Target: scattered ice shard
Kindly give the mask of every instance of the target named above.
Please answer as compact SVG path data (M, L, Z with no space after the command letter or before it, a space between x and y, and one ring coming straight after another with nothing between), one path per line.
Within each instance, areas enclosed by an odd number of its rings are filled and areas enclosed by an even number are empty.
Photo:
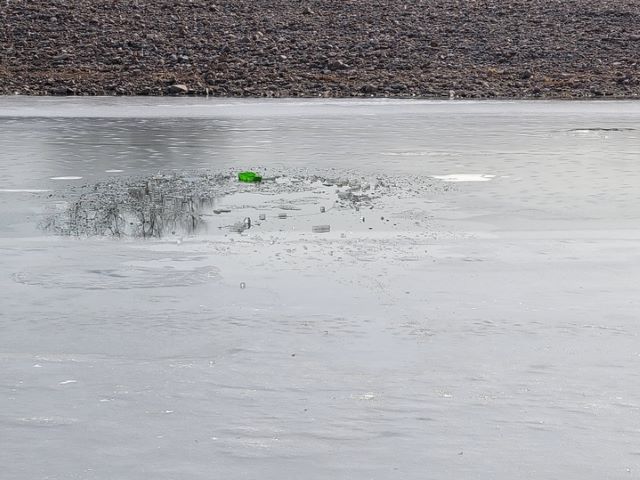
M315 225L313 226L312 227L312 232L315 233L328 233L330 230L330 225Z

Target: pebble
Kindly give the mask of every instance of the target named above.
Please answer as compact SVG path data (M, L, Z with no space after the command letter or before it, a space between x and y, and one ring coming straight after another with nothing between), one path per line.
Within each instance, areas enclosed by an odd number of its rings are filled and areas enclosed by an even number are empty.
M184 94L188 93L189 90L187 86L183 84L175 84L170 86L169 86L167 90L169 94Z

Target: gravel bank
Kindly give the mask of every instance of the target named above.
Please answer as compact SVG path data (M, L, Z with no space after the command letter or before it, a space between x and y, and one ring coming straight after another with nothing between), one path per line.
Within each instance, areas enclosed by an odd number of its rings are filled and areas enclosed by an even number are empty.
M10 0L0 3L0 93L40 95L151 95L184 94L263 97L323 96L330 97L373 96L413 97L465 97L469 98L500 97L526 98L637 97L640 93L640 76L637 63L640 51L640 3L627 0L562 0L397 1L327 0L320 1L250 0L210 1L135 1L57 0L46 2Z

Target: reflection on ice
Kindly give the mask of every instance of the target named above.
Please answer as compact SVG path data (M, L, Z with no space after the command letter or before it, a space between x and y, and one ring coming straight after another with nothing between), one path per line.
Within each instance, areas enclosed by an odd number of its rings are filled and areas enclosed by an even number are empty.
M225 176L213 176L203 175L191 178L186 176L170 175L158 175L145 180L136 179L100 183L81 193L78 198L70 203L60 212L56 212L45 220L43 227L58 234L78 236L102 236L161 237L170 232L182 231L190 233L195 232L201 224L200 210L206 205L212 205L217 185L229 178Z

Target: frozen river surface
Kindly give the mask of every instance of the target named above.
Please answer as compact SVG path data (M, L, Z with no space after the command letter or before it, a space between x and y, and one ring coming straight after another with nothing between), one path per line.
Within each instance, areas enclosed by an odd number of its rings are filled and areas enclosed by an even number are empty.
M8 480L277 479L631 479L640 477L640 103L560 102L241 101L194 99L28 99L0 97L0 478ZM149 239L79 238L55 236L37 228L47 213L74 199L74 186L171 171L225 171L249 168L276 172L281 182L307 185L299 190L266 191L248 185L216 201L223 213L207 215L211 227L196 234ZM334 205L336 185L308 180L306 170L396 182L393 192L360 209ZM250 215L255 225L239 234L221 227ZM317 223L332 225L329 234L311 233Z

